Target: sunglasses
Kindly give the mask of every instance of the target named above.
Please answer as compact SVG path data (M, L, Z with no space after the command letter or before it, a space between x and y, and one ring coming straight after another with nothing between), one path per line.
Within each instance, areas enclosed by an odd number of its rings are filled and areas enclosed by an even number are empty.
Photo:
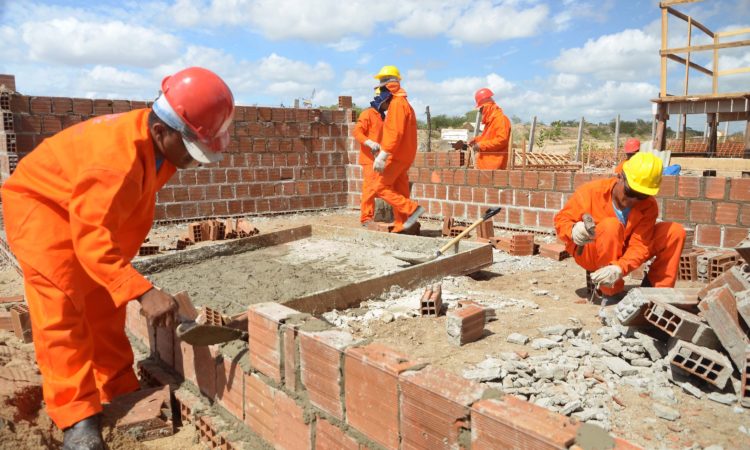
M626 180L624 180L624 195L630 198L631 198L639 200L644 200L650 197L649 195L635 191L629 186Z

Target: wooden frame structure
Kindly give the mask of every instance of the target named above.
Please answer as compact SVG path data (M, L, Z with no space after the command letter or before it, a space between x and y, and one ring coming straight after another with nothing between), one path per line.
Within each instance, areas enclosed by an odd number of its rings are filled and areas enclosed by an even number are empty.
M750 47L750 39L722 42L723 39L744 34L750 34L750 28L746 28L722 32L714 32L691 17L673 8L673 5L696 2L701 0L665 0L660 2L661 14L661 73L659 98L652 100L656 105L656 127L654 149L663 151L666 147L666 122L671 114L681 114L681 131L683 152L685 147L686 114L706 114L709 134L707 153L693 156L716 156L717 132L719 122L737 121L746 121L744 158L750 158L750 92L719 93L719 79L724 76L750 72L750 66L719 71L719 54L721 49L731 48ZM668 20L670 15L686 22L688 26L687 35L687 43L685 47L668 48ZM667 93L667 66L668 60L682 64L684 68L684 90L682 95L675 96ZM688 94L690 68L712 78L712 93ZM708 69L690 60L692 53L713 51L712 69ZM713 44L699 45L692 45L692 34L694 28L702 32L713 40Z

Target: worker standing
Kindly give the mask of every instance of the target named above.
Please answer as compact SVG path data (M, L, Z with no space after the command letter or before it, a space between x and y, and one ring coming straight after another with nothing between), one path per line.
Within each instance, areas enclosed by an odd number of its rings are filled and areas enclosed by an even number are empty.
M616 167L614 171L616 175L617 174L622 173L622 169L625 162L633 157L637 153L639 152L641 143L638 139L634 138L629 138L624 145L624 150L626 159L620 162Z
M375 201L376 194L375 183L375 172L373 168L375 157L380 150L380 144L385 116L392 94L386 89L377 88L374 100L370 103L371 107L365 109L360 113L353 133L354 137L360 144L360 150L358 158L358 162L362 167L363 180L360 207L360 224L365 226L374 219Z
M506 169L508 162L509 141L511 130L511 122L504 113L501 107L497 105L493 99L494 93L488 88L481 88L475 94L475 105L482 117L482 123L484 127L482 134L468 142L475 152L475 169L491 170Z
M615 299L624 287L623 277L654 256L656 257L641 285L647 287L673 287L676 281L680 257L685 239L685 231L681 224L670 222L656 223L659 208L653 196L658 193L662 178L662 161L651 153L637 153L623 165L623 172L611 178L592 181L579 187L554 219L557 236L565 243L567 251L572 254L579 265L591 273L591 280L601 291L603 304ZM589 235L582 220L585 213L591 214L596 224L595 236ZM580 255L575 250L582 246L583 250Z
M407 99L407 94L400 84L401 76L396 66L384 66L375 77L379 82L380 87L390 92L392 96L387 107L387 115L384 121L382 139L380 143L380 151L375 159L373 166L376 173L376 195L391 205L393 209L394 219L392 232L400 232L413 226L426 210L410 199L408 171L415 158L417 149L417 125L415 113Z
M96 117L66 129L45 140L23 159L2 187L2 204L7 238L23 272L37 361L42 375L44 400L50 417L64 432L63 449L103 449L100 419L101 405L120 395L140 389L133 367L133 352L124 330L127 303L137 299L146 318L152 325L169 325L177 305L172 296L158 289L131 265L153 223L156 193L178 169L219 161L229 141L229 129L234 116L233 94L221 78L209 70L192 66L162 80L161 93L151 108Z

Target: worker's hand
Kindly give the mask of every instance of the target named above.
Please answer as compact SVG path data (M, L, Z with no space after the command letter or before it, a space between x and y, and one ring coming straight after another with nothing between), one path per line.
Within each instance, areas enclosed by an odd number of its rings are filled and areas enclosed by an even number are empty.
M468 145L476 152L480 151L480 147L479 143L475 142L473 142Z
M174 312L178 309L178 305L174 298L169 294L156 288L152 288L137 299L141 305L141 312L152 326L162 326L171 327L174 322Z
M578 221L574 226L572 230L572 240L576 245L581 246L593 241L594 236L591 236L586 229L586 227L583 221Z
M369 139L364 142L364 145L368 146L371 150L374 156L375 155L381 150L380 144L372 140Z
M374 170L380 173L384 172L386 162L390 154L384 151L380 151L380 152L377 156L374 162L374 167L373 165Z
M618 280L622 278L623 272L621 268L617 265L613 264L614 265L609 265L599 269L591 274L591 281L597 286L601 285L610 286L614 285Z

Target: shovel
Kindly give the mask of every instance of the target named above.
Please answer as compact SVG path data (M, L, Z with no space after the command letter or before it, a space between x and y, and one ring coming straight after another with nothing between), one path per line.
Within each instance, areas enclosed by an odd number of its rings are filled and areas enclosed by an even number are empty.
M491 218L501 211L501 207L487 209L487 210L483 216L476 221L438 250L434 255L419 257L410 257L399 255L392 255L396 258L414 265L420 264L431 261L441 256L461 239L485 221Z

